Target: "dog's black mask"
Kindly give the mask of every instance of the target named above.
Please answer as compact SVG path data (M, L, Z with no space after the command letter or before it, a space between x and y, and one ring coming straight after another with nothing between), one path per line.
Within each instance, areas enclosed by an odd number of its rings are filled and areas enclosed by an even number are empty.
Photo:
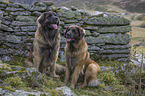
M48 12L44 12L40 17L39 19L38 17L38 23L40 23L43 28L44 26L44 29L49 30L59 29L58 28L59 22L59 18L57 17L55 12L50 11Z
M74 25L75 26L71 26L66 29L65 34L66 41L69 43L76 43L80 40L85 36L85 32L84 32L83 28L82 28L78 26Z

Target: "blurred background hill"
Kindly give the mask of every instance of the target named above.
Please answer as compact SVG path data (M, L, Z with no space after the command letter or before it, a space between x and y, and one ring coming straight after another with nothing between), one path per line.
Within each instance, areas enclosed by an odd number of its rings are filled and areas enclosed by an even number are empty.
M96 11L101 11L105 12L110 11L116 11L116 9L117 7L123 9L123 10L127 10L129 12L135 12L139 13L137 12L141 13L145 12L145 0L9 0L16 3L18 3L29 4L30 6L33 2L38 1L50 1L54 2L54 5L57 6L64 6L68 7L70 6L74 6L81 9Z

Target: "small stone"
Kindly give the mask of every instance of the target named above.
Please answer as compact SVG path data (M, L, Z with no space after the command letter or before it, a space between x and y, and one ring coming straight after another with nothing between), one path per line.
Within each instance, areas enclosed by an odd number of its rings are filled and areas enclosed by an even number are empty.
M63 95L68 96L78 96L73 92L72 91L72 90L66 86L61 87L55 89L57 90L61 90L63 93Z
M72 11L74 11L79 10L74 6L70 6Z

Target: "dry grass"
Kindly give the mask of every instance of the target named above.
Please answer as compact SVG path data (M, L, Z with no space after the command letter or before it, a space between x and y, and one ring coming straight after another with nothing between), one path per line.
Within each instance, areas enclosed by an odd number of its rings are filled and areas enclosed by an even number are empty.
M140 25L145 21L132 21L131 23L132 29L132 31L131 36L132 34L131 39L131 47L132 45L131 49L133 50L133 45L137 43L145 43L145 28L137 27ZM141 47L137 47L136 50L137 53L141 53L141 52L145 53L145 46L139 46Z

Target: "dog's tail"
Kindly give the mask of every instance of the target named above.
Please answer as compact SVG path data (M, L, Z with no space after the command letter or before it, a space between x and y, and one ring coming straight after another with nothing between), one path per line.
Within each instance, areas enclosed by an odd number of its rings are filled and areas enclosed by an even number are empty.
M58 75L64 74L66 69L65 66L58 64L54 65L56 66L56 74L60 74Z
M101 83L97 80L99 79L93 79L88 82L88 86L94 87L99 85Z

